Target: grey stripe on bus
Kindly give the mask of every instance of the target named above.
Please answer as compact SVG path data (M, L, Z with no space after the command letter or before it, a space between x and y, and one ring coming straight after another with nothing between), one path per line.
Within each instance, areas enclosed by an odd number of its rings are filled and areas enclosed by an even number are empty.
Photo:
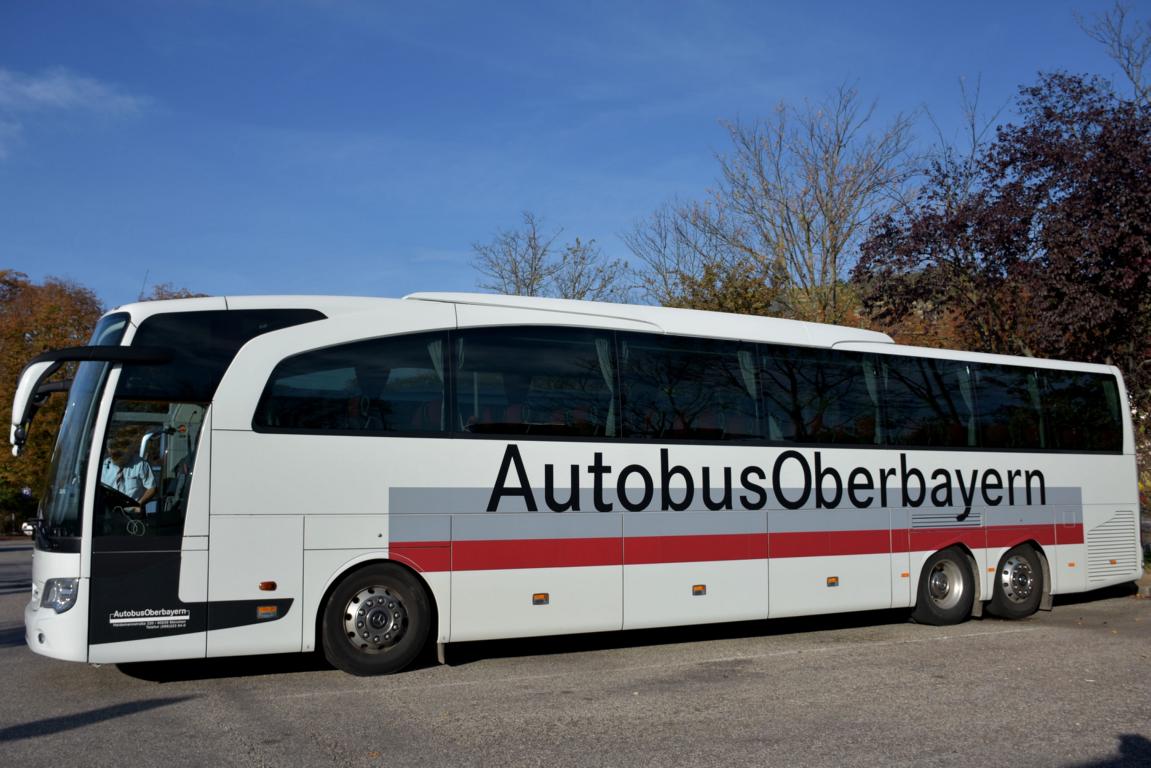
M491 488L392 487L389 491L389 511L394 515L435 513L444 514L485 514L492 495ZM870 507L857 508L841 497L839 506L830 510L816 508L815 493L811 493L803 507L787 511L775 501L775 494L769 493L766 509L774 511L809 512L846 511L852 513L863 513L880 508L878 495ZM1056 506L1079 506L1082 502L1082 490L1077 487L1048 487L1045 494L1046 505L1032 503L1032 509L1049 509ZM514 497L501 499L496 513L520 513L529 511L523 498ZM566 514L597 513L592 489L581 489L579 511ZM612 505L614 513L624 511L614 488L603 488L602 501ZM552 514L544 500L544 489L532 487L532 491L537 501L537 511L542 514ZM692 506L683 511L710 513L702 501L703 494L696 491ZM890 508L900 508L901 489L891 488L888 492ZM657 491L647 509L632 514L646 514L659 511L660 499ZM742 512L741 493L733 489L732 500L734 509L721 511ZM802 494L801 489L782 489L785 498L796 499ZM926 511L935 510L928 496L917 510ZM972 508L1007 509L1006 504L997 508L978 503ZM672 488L674 500L682 498L682 491ZM628 496L634 501L639 498L641 492L637 489ZM722 489L713 489L712 498L722 497ZM566 500L568 491L564 489L555 493ZM945 509L958 509L957 516L963 508L957 505ZM1018 504L1011 509L1027 507ZM958 489L952 491L958 497Z
M492 513L455 515L431 514L424 515L396 514L391 517L390 539L393 543L458 540L519 540L553 538L594 538L623 536L675 536L814 532L881 530L885 529L966 528L1024 525L1048 525L1053 519L1063 524L1082 524L1083 511L1080 505L1049 505L1044 508L1010 507L975 507L963 521L957 519L964 509L958 507L943 509L821 509L750 511L703 511L620 513ZM1060 489L1073 491L1078 498L1080 489ZM433 509L429 500L423 508Z

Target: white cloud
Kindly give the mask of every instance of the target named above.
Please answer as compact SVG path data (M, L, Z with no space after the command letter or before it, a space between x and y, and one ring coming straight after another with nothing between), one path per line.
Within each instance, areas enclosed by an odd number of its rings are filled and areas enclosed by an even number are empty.
M8 113L55 110L79 110L115 114L134 113L144 106L144 100L125 92L117 86L79 75L60 68L51 69L39 74L31 75L0 68L0 112Z
M35 119L43 119L47 116L82 112L105 117L119 117L132 115L142 110L149 103L146 98L133 95L115 85L79 75L62 68L55 68L36 74L27 74L0 67L0 162L9 157L28 131L24 127Z

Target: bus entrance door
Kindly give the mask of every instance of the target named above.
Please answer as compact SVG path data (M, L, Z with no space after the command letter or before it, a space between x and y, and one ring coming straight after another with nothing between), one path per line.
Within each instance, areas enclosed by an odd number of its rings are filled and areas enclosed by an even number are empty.
M95 663L204 657L207 621L207 499L192 488L193 468L197 453L208 449L199 443L206 409L202 404L127 400L117 400L113 405L93 503L89 661Z

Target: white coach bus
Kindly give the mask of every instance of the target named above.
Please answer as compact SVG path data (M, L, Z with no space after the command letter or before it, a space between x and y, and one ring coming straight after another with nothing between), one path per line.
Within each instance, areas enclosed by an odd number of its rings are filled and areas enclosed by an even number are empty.
M426 644L573 633L906 607L920 623L951 624L988 611L1012 619L1051 607L1051 596L1132 581L1141 571L1134 444L1124 383L1114 367L900 346L879 332L677 309L468 294L416 294L401 300L320 298L207 298L133 304L105 315L88 346L45 353L25 368L14 400L11 439L17 453L61 363L73 362L75 372L35 530L32 598L25 611L27 645L47 657L100 663L322 650L335 666L358 675L393 672L410 663Z

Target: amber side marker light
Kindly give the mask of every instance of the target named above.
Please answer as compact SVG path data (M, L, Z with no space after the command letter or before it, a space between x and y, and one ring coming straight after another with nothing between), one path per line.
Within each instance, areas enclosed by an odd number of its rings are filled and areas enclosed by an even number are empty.
M550 593L533 593L532 598L532 604L536 606L541 605L548 605L550 602Z
M707 593L707 589L706 585L702 584L692 585L692 596L705 596Z
M835 576L827 577L826 583L827 587L838 587L840 583L839 577Z
M258 621L259 620L268 620L277 618L278 614L278 606L274 605L266 605L262 606L257 606L256 611Z
M277 582L273 581L264 581L259 583L259 591L275 591L277 588Z

